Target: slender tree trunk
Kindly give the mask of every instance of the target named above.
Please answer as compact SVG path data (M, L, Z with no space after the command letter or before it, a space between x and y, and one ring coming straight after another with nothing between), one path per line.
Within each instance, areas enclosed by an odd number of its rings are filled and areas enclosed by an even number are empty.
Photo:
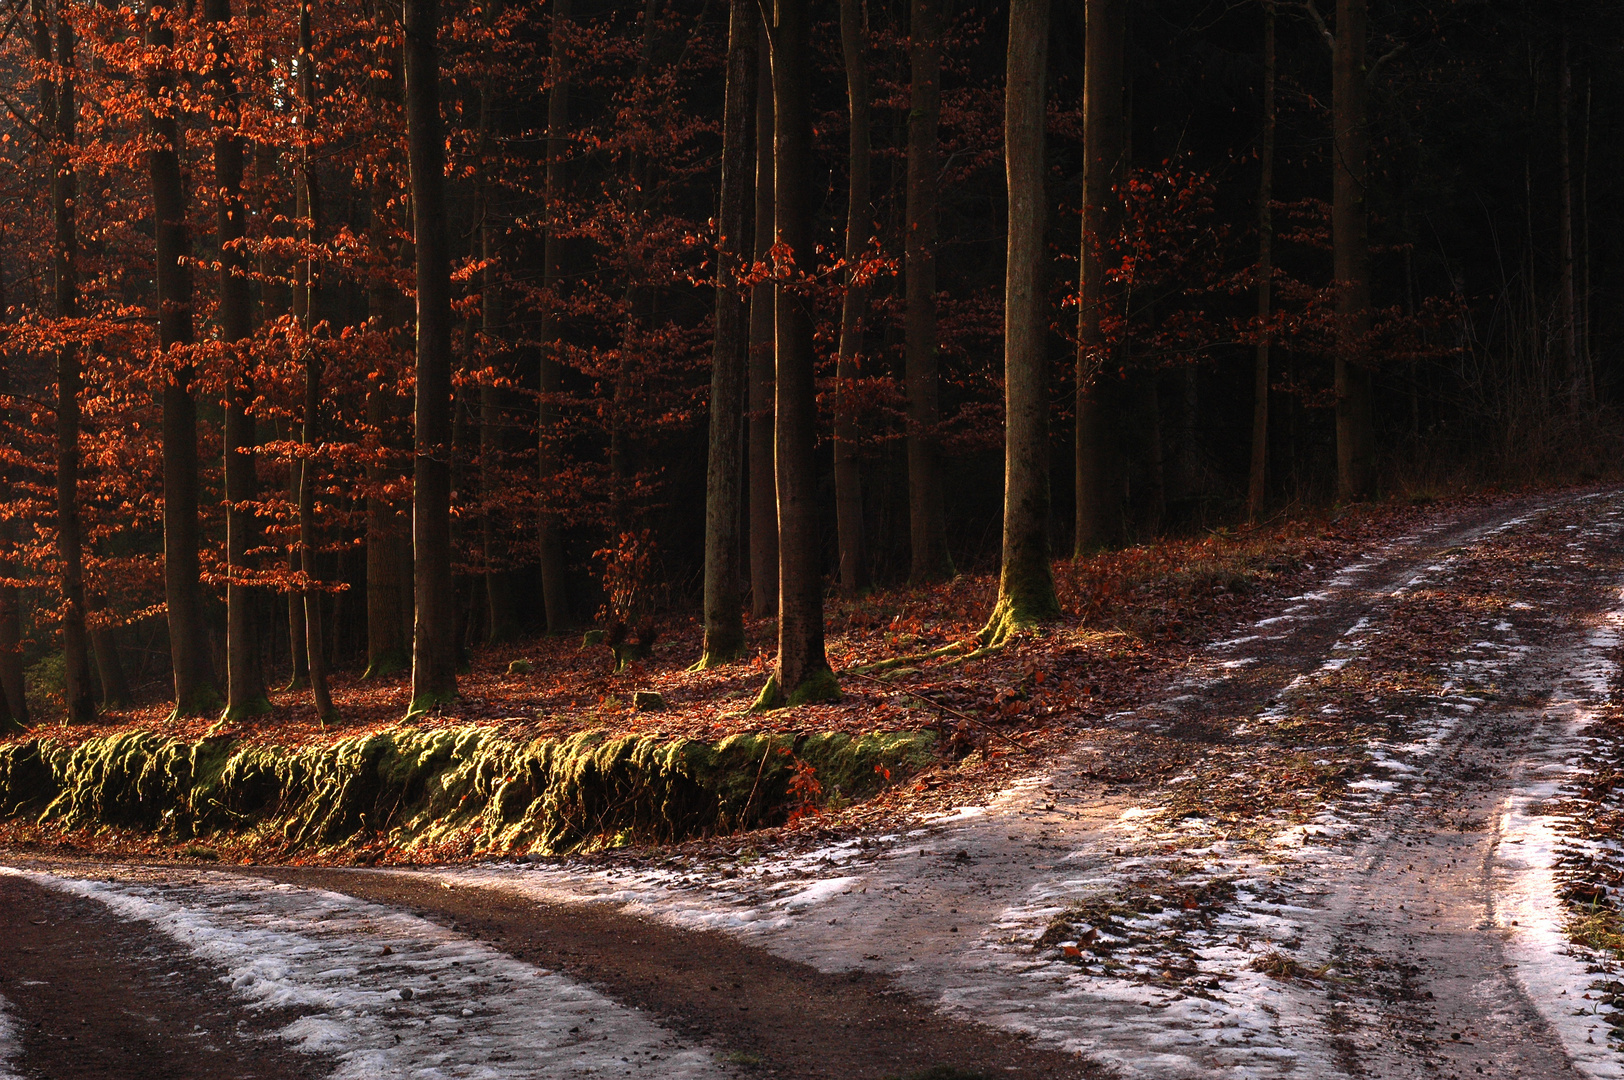
M255 614L261 602L257 591L241 581L249 567L247 553L253 543L254 519L251 503L257 498L254 421L247 411L253 395L245 362L233 356L226 392L224 424L224 463L226 498L227 612L227 698L225 719L234 720L270 712L260 661ZM252 303L246 253L240 244L245 235L246 205L243 198L244 144L236 128L239 107L236 75L223 25L231 19L230 0L205 0L205 17L216 26L212 49L218 58L211 85L218 111L214 147L215 179L219 194L216 229L220 263L219 316L221 341L229 345L248 339L252 331ZM108 690L107 673L103 671L104 693ZM98 659L104 650L98 642Z
M406 120L415 244L417 302L414 497L413 527L415 596L411 715L431 710L456 698L456 615L451 563L450 510L451 370L449 257L445 232L444 165L445 150L440 112L437 37L440 17L437 0L406 0L404 7Z
M90 670L85 596L83 540L78 500L81 367L77 336L72 332L57 350L56 487L60 595L62 603L61 637L64 655L66 712L68 723L95 723L96 705ZM77 136L77 109L74 79L74 32L71 23L63 17L60 0L55 9L56 73L41 80L42 129L53 139L50 159L53 236L54 313L60 321L79 316L76 213L77 179L72 155ZM42 3L35 3L37 57L47 64L53 60L51 22Z
M366 400L367 426L378 433L377 458L368 465L367 530L367 666L363 678L385 677L408 669L412 623L411 557L409 541L410 521L399 500L387 495L387 486L399 478L384 457L393 446L393 430L399 422L398 397L381 376L370 383Z
M755 286L751 296L748 406L749 524L751 611L758 618L776 614L778 602L779 553L774 448L774 287L765 281ZM774 111L770 47L764 22L758 34L758 73L756 121L755 258L758 263L768 262L774 239L775 206L773 169Z
M1012 0L1009 21L1005 115L1005 155L1008 208L1005 289L1005 467L1002 558L998 601L981 637L985 644L998 644L1013 631L1058 618L1060 611L1054 585L1049 538L1050 495L1046 363L1048 321L1044 301L1046 63L1049 34L1050 0Z
M1592 81L1587 75L1583 160L1580 173L1579 190L1581 241L1579 246L1581 254L1578 313L1580 362L1589 399L1594 400L1595 395L1593 358L1591 348L1592 325L1591 320L1592 293L1591 288L1591 245L1588 189L1591 155L1592 109Z
M716 280L716 308L711 389L707 480L704 589L704 645L700 669L738 658L744 653L745 639L739 586L741 474L741 409L747 378L749 340L746 307L737 285L738 269L749 253L751 96L759 12L753 0L731 0L730 14Z
M310 674L308 662L307 630L302 593L290 592L286 595L290 659L290 680L284 690L288 692L303 692L310 687ZM304 463L302 458L296 456L289 464L286 494L287 500L296 515L301 502L303 487ZM296 576L302 572L302 552L296 528L295 534L287 546L286 565L290 574ZM289 438L297 438L297 433L290 423ZM295 294L299 291L296 284L293 289Z
M837 698L840 690L825 656L820 532L817 511L814 324L810 298L794 280L775 285L775 462L780 546L779 649L775 673L758 700L758 706L794 705ZM807 274L812 266L814 201L811 188L812 150L810 0L774 0L769 15L775 110L775 240L794 260L797 273Z
M558 444L562 436L558 398L562 388L562 369L558 358L557 293L561 276L562 243L559 234L559 206L564 196L562 144L568 133L568 92L567 71L570 0L555 0L552 15L550 72L552 83L549 93L545 182L545 212L548 218L543 244L543 283L547 306L542 315L540 373L539 454L543 492L540 518L540 568L548 633L559 634L572 626L560 518L548 500L560 469Z
M133 703L133 698L120 657L119 648L119 636L104 596L97 593L90 593L87 600L89 614L94 620L89 631L97 672L102 690L102 708L107 709L127 707Z
M867 311L869 284L859 278L858 267L871 233L871 102L865 54L865 30L860 0L840 0L840 25L849 104L849 188L845 251L848 265L837 358L833 444L840 588L849 597L870 588L871 583L866 550L858 443L859 434L854 397L863 342L863 322Z
M1572 77L1570 57L1570 30L1564 8L1559 63L1558 108L1559 164L1560 168L1559 239L1561 250L1560 287L1562 310L1562 344L1572 409L1581 411L1588 406L1588 380L1581 361L1578 343L1578 324L1574 227L1574 188L1572 174L1571 117Z
M1332 224L1334 275L1338 284L1337 310L1340 338L1334 362L1339 499L1360 499L1372 494L1374 443L1371 382L1366 341L1370 327L1369 258L1366 201L1367 146L1366 109L1366 0L1338 0L1333 52L1333 95L1334 159Z
M323 723L336 718L329 687L318 559L318 531L315 519L316 459L319 437L322 362L315 336L319 321L319 272L316 251L322 239L320 194L310 143L315 137L316 105L315 63L313 49L313 0L301 0L298 28L298 78L302 143L296 181L296 226L302 245L293 309L303 328L304 392L298 498L300 568L306 584L302 596L309 680L318 718Z
M942 0L911 0L911 82L907 166L905 256L905 380L908 403L907 452L908 456L911 557L910 581L915 583L948 579L955 572L947 548L937 429L939 384L935 250L938 233L940 84L943 23Z
M1263 0L1264 22L1263 123L1260 151L1260 175L1258 205L1258 230L1257 305L1260 333L1255 356L1253 425L1247 507L1249 523L1258 521L1266 497L1270 371L1269 362L1270 344L1267 326L1272 314L1273 238L1272 205L1276 118L1276 0Z
M211 713L220 705L201 605L198 501L197 416L190 387L195 368L183 350L193 342L192 285L186 211L187 191L179 161L180 131L178 117L168 102L176 92L175 78L165 59L148 75L149 115L152 141L148 161L154 199L159 349L177 355L170 361L161 394L164 489L164 542L165 588L177 717ZM149 13L147 45L166 51L174 45L174 33L166 23Z
M11 523L0 519L0 730L27 728L29 721L24 678L20 589L14 584L16 568L12 560L15 544ZM9 356L0 355L0 397L11 393ZM9 471L0 466L0 496L10 499L13 479ZM3 265L0 261L0 318L7 310Z
M367 679L386 677L409 669L413 619L413 595L409 500L398 493L405 485L396 456L407 448L401 444L402 400L389 373L380 370L369 379L365 404L367 426L377 440L367 466L368 490L366 505L366 575ZM398 242L391 234L389 172L381 171L371 190L369 233L372 249L394 266L408 259L409 242ZM369 297L370 315L382 332L391 337L403 333L411 317L405 296L386 279L374 280ZM386 75L374 79L373 96L380 103L392 92L399 69L399 52L390 48L374 61Z
M1125 167L1124 57L1126 30L1126 0L1085 0L1084 143L1083 208L1077 365L1076 370L1075 551L1078 556L1120 541L1122 532L1121 496L1113 487L1114 462L1117 452L1110 413L1112 380L1107 369L1110 344L1101 328L1108 291L1105 279L1110 245L1119 227L1121 202L1118 190Z

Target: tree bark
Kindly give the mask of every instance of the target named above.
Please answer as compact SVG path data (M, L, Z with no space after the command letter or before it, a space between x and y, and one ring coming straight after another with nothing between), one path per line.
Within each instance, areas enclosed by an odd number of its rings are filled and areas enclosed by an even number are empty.
M260 604L260 594L241 580L249 568L247 553L253 544L254 518L251 504L257 497L254 420L247 411L254 394L244 362L233 356L227 384L224 420L224 461L226 508L227 603L227 700L224 719L234 720L270 712L260 660L255 616ZM218 199L216 231L220 264L219 315L221 341L229 345L248 339L252 331L252 303L246 253L241 245L245 232L247 208L243 197L244 145L236 126L239 106L236 74L224 28L231 18L230 0L205 0L205 18L215 26L213 48L217 58L211 86L218 112L214 146L214 165ZM104 692L109 692L106 670L102 671ZM98 642L98 660L105 648Z
M1588 406L1588 380L1578 344L1578 312L1576 288L1576 263L1574 233L1574 188L1572 174L1571 106L1572 92L1572 76L1570 56L1570 28L1565 9L1562 18L1558 87L1559 197L1560 289L1562 309L1562 345L1572 407L1577 412Z
M867 311L869 284L859 279L858 266L869 239L871 222L871 102L865 52L865 30L860 0L840 0L840 26L849 105L849 188L845 251L847 266L836 372L833 451L839 562L839 585L844 594L851 597L871 587L866 548L854 393L863 341L863 322Z
M366 504L366 596L367 664L363 679L386 677L409 669L413 616L413 596L409 501L398 494L404 482L395 455L406 449L401 440L402 400L388 373L379 370L368 382L365 405L367 427L377 441L367 464L368 494ZM371 191L369 234L372 249L393 267L408 258L409 242L397 242L390 232L390 174L381 170ZM402 335L412 316L405 296L387 279L374 280L369 297L370 315L384 335ZM373 80L374 99L380 101L393 90L399 71L399 53L390 48L374 61L386 74ZM392 154L389 165L399 164Z
M905 255L905 379L907 398L907 443L911 554L910 583L944 580L955 571L947 548L937 429L939 385L935 249L938 233L940 84L943 18L940 0L911 0L910 52L911 74L907 164Z
M77 332L67 329L65 341L57 348L56 481L61 637L64 656L66 716L69 723L84 724L96 721L96 704L90 669L85 595L83 539L78 500L81 368ZM54 229L53 243L54 315L61 321L77 318L79 310L77 221L76 216L77 179L72 155L77 135L77 108L74 78L75 33L58 0L52 20L45 18L45 4L36 2L36 56L47 64L53 60L51 22L55 23L55 74L41 79L42 129L51 137L51 195Z
M1049 34L1050 0L1012 0L1009 19L1005 113L1005 155L1008 208L1005 320L1005 468L1002 558L998 600L982 636L983 644L998 644L1014 631L1058 618L1060 611L1052 573L1049 537L1050 496L1046 362L1047 328L1043 289L1045 200L1046 64Z
M101 705L105 709L128 707L134 701L119 654L119 636L104 596L97 593L89 593L87 605L90 616L98 618L99 624L91 624L89 631L92 650L102 691Z
M777 613L779 558L774 446L774 288L770 282L761 282L751 292L748 418L750 590L752 614L758 618ZM764 22L758 33L758 72L756 126L756 165L754 242L756 263L768 263L774 240L775 207L773 170L774 114L770 45Z
M1110 412L1114 374L1109 371L1108 343L1101 327L1107 295L1108 246L1120 227L1121 203L1118 191L1125 166L1124 55L1126 31L1125 0L1087 0L1085 8L1084 143L1083 211L1076 380L1075 505L1075 553L1079 556L1120 542L1123 528L1121 498L1113 483L1117 451Z
M1258 202L1258 224L1257 309L1260 335L1255 354L1253 425L1247 507L1249 522L1257 522L1266 497L1270 371L1270 343L1267 325L1272 313L1273 237L1272 202L1276 122L1276 0L1263 0L1264 22L1263 121L1260 151L1260 176Z
M1337 310L1340 337L1334 361L1338 479L1338 497L1345 500L1366 498L1372 491L1374 443L1371 378L1366 354L1370 320L1369 261L1366 201L1368 131L1366 125L1366 0L1338 0L1333 49L1333 271L1338 287Z
M154 201L156 256L155 271L160 351L173 354L161 393L164 490L164 577L177 717L211 713L220 705L201 606L198 504L197 416L191 389L194 367L185 350L193 341L193 295L186 211L187 193L179 162L180 130L175 104L176 84L168 53L175 39L169 25L148 13L147 45L161 53L148 75L149 119L152 141L148 161Z
M715 292L716 309L712 367L707 482L704 581L704 645L699 670L741 657L746 646L739 590L741 471L741 409L746 384L749 346L746 306L737 287L738 268L749 250L748 235L750 203L749 168L750 100L755 63L757 8L752 0L732 0L730 11Z
M479 396L479 481L481 493L481 542L485 566L484 581L488 619L486 643L497 644L513 640L519 633L514 574L505 551L495 507L503 484L501 464L509 443L506 435L511 407L511 391L499 383L510 359L507 337L507 311L500 254L502 232L497 223L489 174L496 94L494 79L488 74L480 80L478 152L479 257L483 265L481 273L481 337L493 377L482 380ZM499 0L485 7L484 18L488 28L500 12Z
M437 0L407 0L404 6L406 118L416 262L417 317L413 541L415 599L411 715L427 712L456 698L456 611L452 577L450 523L451 370L449 257L445 232L444 165L445 150L439 100L438 26L440 17Z
M323 723L338 719L330 693L318 560L319 540L315 517L316 453L319 445L322 361L316 338L319 321L319 269L316 250L321 242L321 197L310 145L315 138L316 96L312 0L301 0L298 27L298 81L300 106L301 153L297 171L295 217L302 249L293 312L302 324L304 388L298 505L300 566L304 578L303 607L309 680L318 719Z
M543 283L547 306L542 315L540 369L539 456L543 491L539 525L539 553L547 631L555 635L572 627L559 514L549 504L548 488L555 485L560 466L557 445L562 436L558 397L562 389L562 370L557 354L557 293L561 276L562 243L559 236L558 207L564 196L562 141L568 136L568 31L571 0L555 0L552 15L550 73L552 82L548 99L545 198L547 225L543 242Z
M775 468L780 546L778 656L775 672L758 700L758 706L794 705L837 698L840 690L825 655L822 593L821 548L817 506L814 322L809 298L796 278L780 278L775 288ZM763 8L768 17L775 106L775 240L793 262L798 276L812 269L814 201L811 190L812 154L810 0L774 0Z
M0 520L0 730L20 730L28 727L29 717L26 698L22 648L20 590L14 583L16 568L11 557L16 549L10 521ZM0 354L0 396L9 396L11 392L9 357ZM8 470L0 467L0 496L10 499L13 479ZM3 266L0 262L0 316L7 311Z

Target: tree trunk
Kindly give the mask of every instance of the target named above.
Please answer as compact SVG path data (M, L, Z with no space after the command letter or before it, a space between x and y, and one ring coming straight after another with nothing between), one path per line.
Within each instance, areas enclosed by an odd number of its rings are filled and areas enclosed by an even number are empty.
M407 0L404 6L405 52L405 105L416 261L417 322L416 327L416 397L414 423L414 513L413 517L415 613L410 714L427 712L456 698L456 615L451 563L450 510L451 370L449 257L445 232L444 165L445 150L439 102L438 0Z
M377 440L367 466L368 492L366 504L366 600L367 664L363 679L389 676L409 669L413 614L409 500L398 493L405 484L395 455L407 448L401 444L402 399L388 373L380 370L369 379L365 403L367 427ZM405 262L409 242L396 242L391 235L389 204L392 192L386 173L381 173L371 192L369 232L372 249L392 266ZM370 315L384 335L402 334L411 317L406 297L387 280L374 280L369 299ZM386 75L374 79L373 95L381 105L399 73L399 54L391 49L374 60Z
M1050 499L1046 346L1048 340L1044 285L1046 68L1051 0L1012 0L1009 21L1005 115L1005 155L1008 208L1005 321L1005 470L1002 557L998 600L982 636L983 644L1000 644L1011 632L1060 617L1051 564L1049 536Z
M1340 335L1334 362L1338 479L1338 497L1345 500L1366 498L1372 491L1374 442L1371 377L1366 354L1366 340L1370 327L1369 258L1366 205L1367 135L1366 123L1366 0L1338 0L1333 52L1333 271L1338 287L1337 311Z
M940 84L942 37L942 0L911 0L911 76L907 163L905 255L905 380L908 403L907 443L911 553L910 583L948 579L955 572L947 549L937 430L939 382L935 251L938 232Z
M752 614L759 618L776 614L778 600L779 553L774 448L774 287L767 281L755 286L751 295L748 418L750 590ZM755 258L758 263L768 262L774 239L775 207L773 170L774 112L770 47L764 22L758 34L758 73L756 125Z
M758 700L758 706L795 705L838 698L839 686L827 662L824 645L820 528L817 514L815 357L812 300L793 279L775 285L775 468L780 546L778 655L775 673ZM775 239L795 261L796 274L809 275L812 268L814 201L811 188L812 156L810 0L773 0L769 30L775 106Z
M295 217L302 249L294 300L294 315L302 324L304 389L298 505L300 567L306 584L302 596L309 680L318 720L324 724L338 718L330 696L318 559L318 531L315 517L316 461L320 424L322 358L315 337L319 321L319 271L316 252L321 240L320 192L309 144L315 137L316 108L312 16L313 0L301 0L298 29L298 81L301 110L299 121L302 144L297 172Z
M507 310L500 263L501 231L497 222L488 172L495 97L494 79L487 73L480 85L477 176L479 219L478 255L483 265L481 273L481 338L486 355L480 366L491 368L494 377L482 379L479 396L479 480L481 495L481 544L485 566L484 581L488 619L485 639L488 644L505 643L519 635L515 580L501 536L496 508L503 484L501 464L509 443L506 434L511 407L511 392L497 381L504 378L510 357L507 341ZM483 12L487 28L499 13L499 3L490 3Z
M20 589L14 584L16 568L11 558L16 548L10 521L0 520L0 730L26 728L29 722L25 690L21 625ZM0 356L0 395L11 394L9 357ZM0 468L0 496L10 498L13 479L8 470ZM0 263L0 314L7 311L2 261Z
M1560 177L1559 224L1562 343L1572 408L1580 412L1588 406L1588 382L1578 347L1578 320L1576 286L1576 262L1574 236L1574 195L1572 174L1571 117L1572 77L1570 57L1570 30L1564 10L1559 60L1558 101L1558 132Z
M224 719L236 720L270 711L260 662L255 615L260 603L259 592L243 583L254 532L253 502L257 497L254 420L247 411L253 392L244 358L232 357L226 392L224 423L224 460L226 507L227 604L227 700ZM212 45L218 59L211 86L218 110L214 149L215 178L219 194L216 229L220 264L219 317L221 341L229 345L249 338L252 331L252 303L246 252L242 249L247 211L243 197L244 145L236 126L239 106L236 76L223 26L231 19L230 0L206 0L204 16L218 27ZM102 670L104 693L110 693L106 670ZM105 648L98 642L98 661Z
M570 0L554 0L551 31L551 85L548 102L545 186L545 212L548 218L543 244L543 283L547 306L543 313L541 327L539 445L542 487L539 553L547 631L556 635L572 626L559 515L549 504L548 488L554 485L560 468L558 446L561 436L558 397L562 389L562 371L557 355L557 292L561 275L562 246L557 223L557 208L564 195L561 145L568 131L568 94L567 71Z
M220 705L201 606L198 506L197 416L190 386L195 367L182 353L164 379L162 394L164 577L177 717L211 713ZM177 113L166 103L176 92L174 72L160 65L148 74L149 118L152 141L148 161L154 200L156 255L155 270L160 351L182 350L193 341L192 284L186 212L187 191L179 163L180 130ZM167 51L174 46L174 34L168 25L149 13L147 45Z
M1112 482L1117 451L1110 412L1112 375L1108 370L1110 344L1102 330L1111 244L1120 226L1121 202L1118 192L1125 166L1124 56L1126 31L1125 0L1087 0L1085 8L1084 150L1077 365L1076 369L1075 552L1078 556L1120 542L1122 531L1121 497Z
M702 669L737 658L744 653L745 639L739 588L741 472L740 413L747 376L749 342L746 307L737 287L738 268L749 249L749 160L751 79L754 73L758 10L752 0L731 0L717 253L715 330L712 368L706 506L703 655L696 667Z
M1257 308L1260 335L1255 354L1253 424L1247 508L1249 522L1256 522L1261 514L1266 495L1268 446L1269 374L1270 341L1267 326L1272 314L1273 237L1272 204L1276 119L1276 0L1263 0L1264 20L1263 124L1260 151L1260 176L1258 202L1258 225Z
M78 499L81 368L77 334L71 331L57 351L56 486L60 596L62 603L61 639L64 653L66 716L69 723L95 723L96 705L90 670L85 596L83 541ZM72 155L77 133L77 109L74 79L74 31L58 3L55 15L57 77L41 79L42 128L51 138L51 196L54 224L53 262L54 282L54 313L59 320L75 319L79 313L76 215L77 179ZM42 3L36 3L36 54L47 65L52 59L52 33Z
M97 593L90 593L87 602L89 614L98 620L98 624L92 624L89 630L90 640L102 691L102 708L107 709L127 707L134 702L119 654L119 637L104 597Z
M837 360L834 412L834 475L837 517L840 588L845 595L853 596L871 587L866 549L854 395L863 341L863 321L866 315L869 285L858 276L858 266L871 234L871 180L870 91L864 51L866 32L859 0L840 0L840 25L849 104L849 165L850 179L845 249L847 268Z

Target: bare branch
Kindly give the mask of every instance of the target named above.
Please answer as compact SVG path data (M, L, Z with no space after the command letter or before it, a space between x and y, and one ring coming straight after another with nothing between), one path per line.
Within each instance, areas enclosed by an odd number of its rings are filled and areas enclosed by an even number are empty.
M1335 50L1335 39L1323 17L1318 10L1314 0L1304 0L1301 5L1310 16L1328 48Z

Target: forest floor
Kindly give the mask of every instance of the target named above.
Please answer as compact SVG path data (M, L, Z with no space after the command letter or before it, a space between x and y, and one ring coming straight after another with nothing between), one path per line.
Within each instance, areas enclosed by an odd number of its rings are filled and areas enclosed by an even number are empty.
M1294 531L1138 549L1062 571L1069 607L1083 617L972 664L924 661L820 711L807 727L939 725L955 747L937 767L864 805L808 813L785 829L575 859L509 860L422 867L235 866L141 859L142 851L32 843L1 852L0 1057L17 1076L230 1076L242 1054L299 1051L314 1073L342 1076L739 1076L876 1078L927 1075L1237 1077L1624 1076L1616 1009L1624 876L1624 491L1589 489L1366 512ZM631 679L591 673L608 691L528 683L524 724L564 723L569 695L601 719L716 735L760 673L682 673L683 633ZM962 640L987 607L972 581L837 610L836 667ZM122 1024L208 1049L171 1073L128 1057L164 1039L101 1035L108 998L129 995ZM641 715L607 702L633 681L666 694L670 712ZM104 979L77 966L86 947L114 958ZM124 1070L96 1065L124 1053Z

